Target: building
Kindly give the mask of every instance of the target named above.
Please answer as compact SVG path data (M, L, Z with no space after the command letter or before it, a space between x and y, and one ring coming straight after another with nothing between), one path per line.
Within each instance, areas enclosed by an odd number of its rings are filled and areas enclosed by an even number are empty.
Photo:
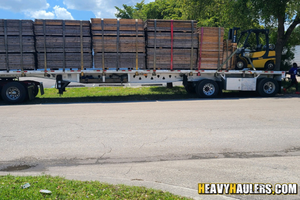
M295 53L294 57L295 57L293 61L292 62L292 63L296 62L298 65L299 67L300 65L300 45L296 45L295 48L295 50L294 55Z

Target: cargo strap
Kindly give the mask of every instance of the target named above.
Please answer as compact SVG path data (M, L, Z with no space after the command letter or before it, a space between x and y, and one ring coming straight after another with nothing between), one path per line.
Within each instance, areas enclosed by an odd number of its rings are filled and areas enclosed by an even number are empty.
M156 35L157 23L156 18L154 21L154 64L153 69L155 72L156 68L156 45L157 47L156 43L157 43L156 39Z
M44 40L44 70L45 74L43 75L47 76L47 58L46 43L46 22L47 21L43 20L43 26Z
M218 65L217 66L219 67L217 67L219 71L221 67L220 64L220 50L221 36L221 29L219 26L218 33L218 39L219 37L218 42Z
M201 36L199 37L200 41L200 46L199 55L198 70L202 69L201 68L202 53L202 47L203 43L202 45L203 41L203 36L204 30L202 26L201 29Z
M65 73L66 63L66 59L65 44L65 20L62 21L62 26L63 40L63 70Z
M20 56L21 56L20 60L21 70L22 76L24 76L24 69L23 54L23 45L22 30L22 22L20 19L19 24L19 33L20 49Z
M8 45L7 30L7 20L4 20L4 31L5 39L4 37L5 41L5 45L6 59L5 57L6 63L6 67L8 73L10 69L9 66L8 49Z
M136 30L136 46L135 44L136 48L136 70L138 70L138 19L136 19L136 24L135 22Z
M173 49L174 37L174 33L173 20L171 20L171 57L170 70L173 70Z
M120 33L120 22L118 18L117 21L117 44L116 42L117 50L117 69L115 70L119 70L119 47Z
M226 40L226 61L228 58L228 40ZM228 70L228 66L229 68L228 63L228 62L226 62L226 70Z
M193 70L193 60L194 54L193 56L194 52L194 21L192 21L191 24L191 32L192 30L191 35L191 57L190 66L190 70Z
M105 63L105 59L104 52L105 54L104 41L104 21L102 18L101 23L102 37L102 63L103 75L104 77Z
M80 36L81 50L81 71L84 70L84 62L83 47L83 28L82 21L80 21ZM82 77L84 75L82 71L81 74Z

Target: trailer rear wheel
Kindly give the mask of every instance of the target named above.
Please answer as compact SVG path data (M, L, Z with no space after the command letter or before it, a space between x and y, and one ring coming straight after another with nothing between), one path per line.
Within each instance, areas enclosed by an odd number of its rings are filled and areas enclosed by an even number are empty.
M257 92L258 92L260 96L266 97L270 97L274 96L278 93L279 87L279 85L277 81L271 78L264 78L266 79L262 79L258 84L257 88Z
M216 97L218 93L219 89L219 88L218 84L214 81L210 80L203 80L199 82L196 87L196 92L199 97L210 98Z
M8 82L10 83L5 84L2 89L1 94L2 99L7 103L12 104L17 103L21 103L25 100L27 96L27 92L26 89L21 83L17 82Z

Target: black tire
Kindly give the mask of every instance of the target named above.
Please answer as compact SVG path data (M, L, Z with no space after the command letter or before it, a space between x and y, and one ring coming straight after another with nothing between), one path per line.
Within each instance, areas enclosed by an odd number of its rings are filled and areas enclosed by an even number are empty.
M191 94L195 94L196 92L196 87L195 87L193 82L189 82L184 86L186 91L187 91L187 93Z
M39 91L39 90L38 86L34 84L33 94L35 98L36 97Z
M273 61L267 61L265 64L264 69L267 70L274 70L275 69L275 65Z
M276 95L278 93L279 89L279 85L277 81L271 78L264 78L258 83L257 87L257 91L260 96L265 97L272 97Z
M237 57L236 65L235 69L237 70L241 70L247 67L247 62L246 64L245 60L238 58Z
M215 81L209 80L203 80L199 82L196 87L196 92L199 97L209 98L213 98L217 96L219 91L219 87L217 83Z
M26 99L27 95L27 91L23 85L21 83L17 82L10 82L6 84L5 84L3 88L2 87L1 96L2 98L6 103L13 104L21 103Z

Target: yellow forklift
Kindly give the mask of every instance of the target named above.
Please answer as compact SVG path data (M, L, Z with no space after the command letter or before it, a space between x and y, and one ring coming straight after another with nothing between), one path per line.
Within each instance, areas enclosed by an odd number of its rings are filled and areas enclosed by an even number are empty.
M238 47L236 54L236 61L235 70L241 70L245 68L261 69L268 70L274 70L276 61L275 45L269 43L269 29L251 29L241 32L241 33L238 39L237 35L239 28L234 28L229 30L229 39L231 39L233 43L237 43Z

